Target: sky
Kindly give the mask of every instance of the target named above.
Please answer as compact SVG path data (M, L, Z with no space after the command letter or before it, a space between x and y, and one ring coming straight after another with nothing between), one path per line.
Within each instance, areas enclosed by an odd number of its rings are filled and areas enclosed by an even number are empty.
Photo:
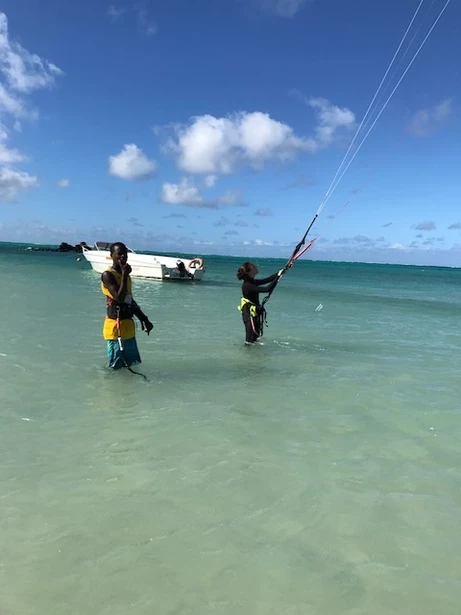
M288 257L320 207L320 212L309 237L319 237L305 256L314 259L461 266L461 115L460 37L461 3L451 0L418 54L412 59L447 0L391 0L381 3L364 0L126 0L77 3L66 0L0 0L0 240L36 243L124 241L133 249L178 253ZM413 17L414 21L371 109L373 98ZM331 185L339 169L339 183Z

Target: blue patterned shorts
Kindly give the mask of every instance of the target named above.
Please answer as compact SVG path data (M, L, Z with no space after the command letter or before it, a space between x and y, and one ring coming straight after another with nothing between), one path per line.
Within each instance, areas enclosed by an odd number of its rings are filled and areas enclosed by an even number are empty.
M117 340L107 340L107 350L109 362L109 367L113 369L118 369L135 365L141 363L141 360L137 345L136 338L134 337L127 340L122 340L123 350L123 357Z

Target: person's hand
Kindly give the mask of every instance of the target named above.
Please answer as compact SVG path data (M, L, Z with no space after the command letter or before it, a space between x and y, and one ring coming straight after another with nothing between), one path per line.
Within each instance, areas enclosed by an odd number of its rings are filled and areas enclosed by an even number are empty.
M122 274L125 273L123 274L129 275L132 271L132 269L128 262L125 263L120 265L121 267Z
M141 322L142 330L147 332L146 333L149 335L151 330L155 327L154 326L147 318L145 320Z

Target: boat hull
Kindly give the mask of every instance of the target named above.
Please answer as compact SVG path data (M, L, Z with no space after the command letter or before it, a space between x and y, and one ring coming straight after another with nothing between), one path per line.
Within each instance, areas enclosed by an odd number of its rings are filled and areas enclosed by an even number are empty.
M131 277L158 280L199 281L204 278L205 268L196 268L190 267L191 259L182 259L178 257L167 257L141 254L130 252L128 254L128 262L132 268ZM101 273L108 269L112 261L109 251L103 250L87 250L83 249L83 255L89 263L94 271ZM178 267L178 262L183 262L186 273L185 275Z

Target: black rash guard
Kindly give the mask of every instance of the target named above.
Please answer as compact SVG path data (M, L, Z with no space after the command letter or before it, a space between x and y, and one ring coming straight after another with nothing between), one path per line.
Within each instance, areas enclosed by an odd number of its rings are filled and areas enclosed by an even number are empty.
M246 343L249 344L256 342L258 338L262 335L262 318L259 309L260 304L259 299L259 293L269 293L276 285L278 278L278 272L266 278L257 280L255 279L247 279L242 284L242 293L244 298L257 306L257 313L254 317L251 314L250 304L243 305L242 310L242 318L244 323L246 334ZM269 283L266 287L262 285Z
M242 294L244 298L248 300L257 305L260 305L259 298L259 293L267 293L271 291L275 285L278 277L278 273L276 273L266 278L255 280L257 279L248 279L243 282L242 287ZM266 287L262 287L262 285L267 283L271 283Z

